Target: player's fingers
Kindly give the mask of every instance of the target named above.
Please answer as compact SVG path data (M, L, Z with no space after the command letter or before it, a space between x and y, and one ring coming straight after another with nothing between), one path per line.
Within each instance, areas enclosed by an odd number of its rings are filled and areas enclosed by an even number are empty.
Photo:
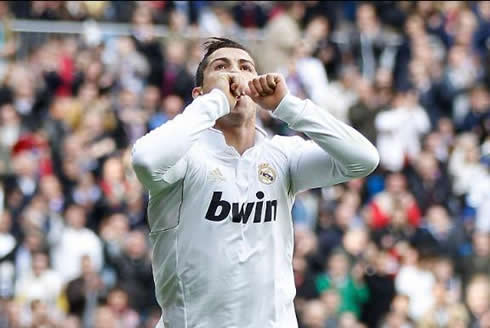
M254 98L259 96L259 93L256 88L255 90L255 84L254 86L253 79L252 81L248 81L248 87L249 91L248 95L251 97L255 97Z
M275 81L275 78L273 74L267 74L266 77L267 83L270 88L275 89L276 85L277 85Z
M231 83L230 88L231 93L233 96L237 96L239 95L239 91L238 89L239 85L236 83Z
M280 84L286 84L284 77L280 74L273 74L275 83L276 83L276 86Z
M239 89L240 85L240 81L238 76L230 74L229 76L230 88L232 95L237 96L241 95L240 94L240 90Z
M245 95L248 89L248 86L245 79L244 78L240 78L240 81L238 89L240 96Z
M257 92L260 96L265 96L266 94L261 85L260 80L259 78L256 78L252 80L254 86Z
M272 95L274 93L274 89L269 86L267 80L266 76L262 76L258 79L260 80L260 85L261 85L264 92L268 95Z
M242 96L250 94L249 93L249 88L247 84L244 84L241 90L241 91L240 95Z

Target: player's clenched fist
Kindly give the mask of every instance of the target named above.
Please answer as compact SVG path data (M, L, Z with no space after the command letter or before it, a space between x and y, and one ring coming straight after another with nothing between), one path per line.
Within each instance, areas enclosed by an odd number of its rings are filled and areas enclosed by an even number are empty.
M230 105L230 108L234 108L239 97L243 96L248 93L248 86L246 81L243 77L236 73L220 73L216 81L216 87L223 91L227 97Z
M284 97L288 92L287 86L284 79L282 75L274 73L267 74L261 75L254 78L248 82L249 91L248 91L247 95L251 97L255 103L259 104L263 108L267 110L274 110L279 104Z

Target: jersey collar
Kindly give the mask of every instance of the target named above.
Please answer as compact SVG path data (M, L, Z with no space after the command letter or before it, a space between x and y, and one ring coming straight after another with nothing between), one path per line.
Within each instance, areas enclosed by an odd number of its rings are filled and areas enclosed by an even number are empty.
M225 150L233 147L227 145L223 134L220 130L213 128L209 128L205 133L204 138L206 142L210 145L219 149ZM260 127L256 125L255 127L256 133L255 139L255 143L254 147L258 145L264 141L268 136L266 131Z

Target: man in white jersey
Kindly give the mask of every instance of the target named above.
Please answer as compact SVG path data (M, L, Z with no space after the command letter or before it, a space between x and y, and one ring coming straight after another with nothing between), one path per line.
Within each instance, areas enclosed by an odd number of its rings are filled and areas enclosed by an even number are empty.
M325 187L368 175L379 163L378 153L372 144L360 134L308 100L301 100L289 94L284 78L278 74L257 75L253 58L243 46L228 39L214 38L206 43L207 51L197 70L195 87L192 92L194 100L180 115L142 137L134 144L132 162L138 178L149 191L148 213L153 254L153 269L157 299L163 313L157 328L295 328L297 324L293 302L295 291L292 266L293 244L293 228L291 210L296 192L312 188ZM270 111L273 116L288 123L289 127L308 136L311 140L307 141L300 137L269 137L255 124L257 107Z

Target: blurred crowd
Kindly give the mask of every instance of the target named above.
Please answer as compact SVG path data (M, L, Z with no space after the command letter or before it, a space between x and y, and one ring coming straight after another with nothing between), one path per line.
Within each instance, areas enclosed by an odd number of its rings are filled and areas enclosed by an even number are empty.
M135 177L129 161L133 141L179 114L190 103L195 71L203 53L201 46L204 35L226 36L241 42L251 50L261 72L282 72L292 94L312 100L341 120L355 127L378 147L382 163L371 176L328 188L299 193L292 211L295 227L294 271L297 294L295 301L300 328L383 328L490 327L490 1L357 2L189 1L1 1L0 6L0 327L121 328L153 327L161 315L154 296L146 216L147 195ZM14 19L118 22L131 24L131 35L112 37L95 28L77 35L51 37L24 56L17 55L26 39L10 27ZM256 120L271 136L296 133L261 109ZM167 38L156 38L154 31L161 24L169 29ZM156 150L172 140L163 140Z

